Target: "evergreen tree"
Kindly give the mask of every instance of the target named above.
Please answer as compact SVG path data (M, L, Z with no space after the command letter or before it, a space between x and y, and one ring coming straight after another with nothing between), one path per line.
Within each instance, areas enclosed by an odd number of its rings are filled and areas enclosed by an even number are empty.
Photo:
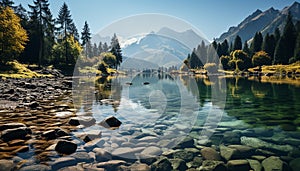
M222 53L221 56L223 55L227 56L225 55L229 55L229 51L228 53L229 47L228 42L226 38L222 43L221 45L222 49Z
M257 32L254 37L250 46L250 49L252 53L250 56L256 52L259 52L260 51L262 47L263 39L262 34L259 32Z
M283 31L282 35L277 45L275 50L274 61L275 64L288 64L290 57L291 59L294 55L294 53L296 38L296 30L294 25L292 21L292 17L290 13L289 13L287 17L286 24Z
M274 34L274 36L276 44L277 44L281 36L281 34L279 28L276 28Z
M109 50L109 48L106 42L103 44L103 52L108 52Z
M244 42L243 51L248 55L250 55L250 51L247 41Z
M264 41L262 46L262 50L266 52L272 60L273 58L276 45L276 43L274 35L265 34L267 35L265 36Z
M96 56L99 56L103 51L103 47L102 42L99 42L98 49L98 55Z
M68 45L67 41L68 35L73 34L73 37L75 33L76 34L74 27L75 26L71 17L70 11L66 3L63 3L62 7L60 8L57 20L58 28L57 26L58 38L60 42L64 42L65 46L64 45L65 61L67 65L69 63L68 54Z
M99 52L98 53L98 48L96 43L94 43L93 48L93 57L98 56Z
M196 53L196 49L194 48L190 56L189 65L191 68L192 69L196 69L204 66L203 65L203 64L199 58Z
M234 41L233 48L233 50L242 50L242 41L239 35L237 35Z
M11 0L1 0L0 2L0 6L5 7L9 7L13 9L14 9L13 4L14 6L14 2Z
M82 44L81 44L84 48L85 46L85 56L88 57L87 51L88 49L88 45L91 39L91 35L89 26L88 25L87 21L86 20L83 28L83 32L82 30L81 35Z
M28 5L32 12L29 12L30 16L30 26L29 31L31 35L30 36L30 40L34 39L33 40L34 44L30 44L33 45L28 47L33 50L33 49L37 48L38 53L37 60L39 66L46 61L49 61L51 56L51 51L52 47L54 44L54 20L50 11L49 6L48 0L35 0L37 1L33 1L34 5ZM36 56L32 56L35 57L36 59Z
M300 31L299 29L298 34L296 41L295 49L293 59L292 57L289 61L289 63L293 63L297 61L300 61Z
M117 68L122 62L122 57L121 48L117 37L116 34L114 34L111 40L111 48L110 52L114 55L115 55L116 59L116 63L115 67L117 70Z

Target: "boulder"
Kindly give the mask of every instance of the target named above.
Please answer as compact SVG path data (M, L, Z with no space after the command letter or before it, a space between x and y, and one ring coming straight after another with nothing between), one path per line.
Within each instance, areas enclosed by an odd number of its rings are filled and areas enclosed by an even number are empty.
M69 157L71 157L75 158L75 159L78 163L83 162L88 163L93 162L94 159L88 154L90 153L84 152L77 152L73 154Z
M122 122L118 120L118 119L113 116L109 116L111 117L108 117L103 120L99 123L100 125L106 128L113 129L120 127L120 126L122 123Z
M260 162L256 160L247 159L250 165L250 166L253 170L254 171L261 171L262 170L262 166Z
M187 137L181 141L178 145L179 148L193 148L194 146L194 142L195 142L193 138L188 136L189 137Z
M204 159L209 160L215 160L220 161L221 159L221 157L219 153L214 149L210 147L203 147L205 148L201 149L201 153Z
M135 171L150 171L151 170L150 166L149 166L146 164L140 163L136 163L130 166L130 170Z
M66 154L71 154L75 152L77 148L77 144L74 143L69 141L64 140L60 140L55 146L55 150L59 153Z
M185 161L181 159L171 159L170 161L172 164L173 170L177 170L182 171L189 169L188 168Z
M149 156L157 156L162 154L162 150L158 147L154 146L149 146L151 147L146 147L141 153L142 155Z
M262 161L262 164L264 171L272 171L276 170L281 171L283 170L283 163L282 159L281 161L279 157L271 156Z

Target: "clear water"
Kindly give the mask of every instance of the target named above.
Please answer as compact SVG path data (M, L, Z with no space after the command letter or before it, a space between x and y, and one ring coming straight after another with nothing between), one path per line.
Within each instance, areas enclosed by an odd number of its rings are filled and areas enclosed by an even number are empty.
M289 145L294 149L298 149L300 142L300 87L288 84L263 83L258 80L251 80L247 78L227 78L215 76L208 78L196 78L189 76L173 76L166 74L149 74L144 73L132 76L112 78L108 80L103 79L99 79L95 81L79 80L78 86L80 89L74 97L74 101L80 109L80 113L88 113L96 119L98 123L108 116L114 116L119 119L122 123L121 127L116 130L111 130L104 128L97 124L93 126L83 129L82 131L101 130L103 137L110 140L109 146L113 146L114 142L110 137L125 137L127 142L133 142L137 147L145 144L139 144L139 138L146 136L152 136L156 138L150 141L149 146L154 144L159 146L163 149L167 149L175 147L179 142L189 135L199 142L210 142L215 145L224 144L228 145L233 144L241 144L241 137L250 137L258 138L273 145ZM123 146L119 143L118 148ZM163 143L168 141L173 143Z

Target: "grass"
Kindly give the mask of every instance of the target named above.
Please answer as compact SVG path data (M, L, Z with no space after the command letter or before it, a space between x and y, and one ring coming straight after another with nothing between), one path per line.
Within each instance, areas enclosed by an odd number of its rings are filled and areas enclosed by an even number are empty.
M279 74L291 72L292 73L300 73L300 61L297 62L292 64L286 65L274 65L266 66L262 66L262 73L274 73L272 74L279 73ZM253 72L259 68L257 67L248 69L250 72Z
M52 75L48 75L40 74L31 70L27 68L25 64L22 64L16 61L12 61L4 64L1 64L0 73L0 77L7 78L28 78L45 77L53 77Z

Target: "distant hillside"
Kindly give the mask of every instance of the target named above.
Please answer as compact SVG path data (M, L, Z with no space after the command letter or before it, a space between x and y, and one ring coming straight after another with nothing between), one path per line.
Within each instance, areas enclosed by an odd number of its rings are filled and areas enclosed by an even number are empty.
M123 62L121 64L120 69L134 69L138 70L149 69L158 69L159 67L158 65L151 62L140 59L133 58L123 57Z
M271 8L265 11L257 10L240 23L238 26L230 27L228 31L224 33L218 38L217 37L216 41L221 42L225 40L226 39L230 42L232 42L238 34L241 37L242 41L247 41L251 39L255 34L256 32L260 31L264 35L268 33L273 33L277 27L281 30L283 28L285 24L285 20L289 11L292 15L295 21L300 19L300 3L296 2L295 2L290 6L286 7L280 11L281 10L276 10L273 8Z

